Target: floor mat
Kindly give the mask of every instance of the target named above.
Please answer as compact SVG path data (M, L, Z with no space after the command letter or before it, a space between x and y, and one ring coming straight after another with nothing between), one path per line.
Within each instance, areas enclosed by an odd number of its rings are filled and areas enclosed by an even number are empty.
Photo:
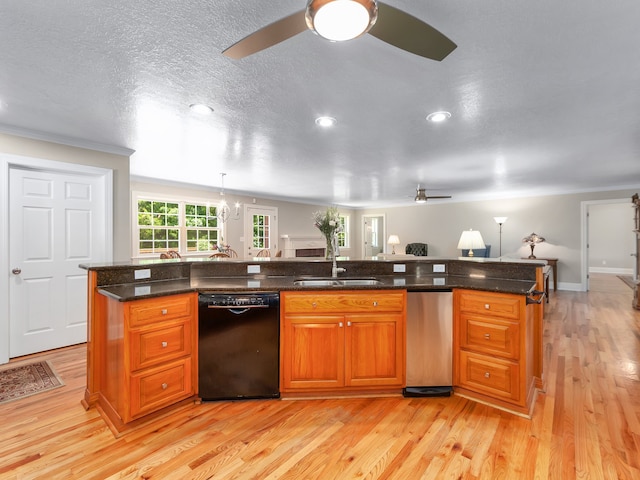
M40 361L15 367L0 369L0 404L26 397L60 387L64 385L48 361Z

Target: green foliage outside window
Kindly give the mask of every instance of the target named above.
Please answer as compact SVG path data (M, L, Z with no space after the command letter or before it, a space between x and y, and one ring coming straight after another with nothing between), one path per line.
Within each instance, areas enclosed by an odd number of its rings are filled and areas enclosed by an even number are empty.
M146 254L157 253L169 250L181 251L181 235L185 235L186 248L187 252L205 252L214 250L221 236L218 223L216 206L212 206L190 203L183 204L184 213L181 214L180 203L148 200L138 200L137 220L139 229L139 254Z

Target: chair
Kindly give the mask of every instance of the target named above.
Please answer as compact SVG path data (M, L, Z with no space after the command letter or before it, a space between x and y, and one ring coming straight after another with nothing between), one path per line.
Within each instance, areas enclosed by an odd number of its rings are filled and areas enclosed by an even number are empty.
M161 259L176 259L176 258L180 259L182 257L181 256L177 251L173 250L169 250L161 253L160 256Z
M216 257L223 258L228 258L231 256L227 253L218 251L210 255L209 258L218 258Z
M408 243L405 249L405 253L417 256L428 256L428 244L424 243Z
M233 258L237 258L238 256L237 252L234 250L230 248L229 247L226 251L229 257Z
M256 257L270 257L271 255L271 253L269 249L262 249L257 253Z
M489 258L490 256L491 245L489 244L485 244L485 248L483 249L473 249L473 255L474 257L485 258ZM463 249L461 250L462 254L462 257L468 257L469 251L468 249Z
M278 251L275 256L276 257L282 257L282 250L278 250Z

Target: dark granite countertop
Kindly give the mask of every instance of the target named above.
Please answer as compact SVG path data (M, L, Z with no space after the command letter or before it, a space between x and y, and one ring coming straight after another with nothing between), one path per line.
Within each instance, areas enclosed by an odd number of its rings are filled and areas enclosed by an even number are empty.
M405 289L409 291L433 291L459 288L525 295L529 294L535 287L535 282L528 280L516 280L485 278L477 276L451 275L444 274L420 276L385 275L372 277L379 281L377 285L299 286L293 284L300 277L288 276L261 276L203 277L191 279L187 278L105 286L97 288L99 292L118 301L127 301L196 291L213 293L218 292L299 291L328 290L360 290ZM351 278L340 276L339 279Z

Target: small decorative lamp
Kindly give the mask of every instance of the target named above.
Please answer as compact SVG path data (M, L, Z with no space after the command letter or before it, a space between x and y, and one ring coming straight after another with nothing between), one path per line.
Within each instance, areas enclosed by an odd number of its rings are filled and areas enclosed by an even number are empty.
M463 250L469 250L468 256L473 258L473 249L481 249L486 247L480 232L469 229L462 232L457 248Z
M499 225L499 257L501 257L501 243L502 229L502 225L506 222L507 218L508 217L494 217L495 222Z
M534 254L534 248L536 244L541 243L545 241L545 238L542 237L535 233L533 233L522 239L522 243L528 243L531 249L531 253L528 258L531 259L536 259L536 256Z
M395 245L399 245L400 243L400 241L398 235L390 235L387 243L390 245L392 245L392 254L395 254Z

